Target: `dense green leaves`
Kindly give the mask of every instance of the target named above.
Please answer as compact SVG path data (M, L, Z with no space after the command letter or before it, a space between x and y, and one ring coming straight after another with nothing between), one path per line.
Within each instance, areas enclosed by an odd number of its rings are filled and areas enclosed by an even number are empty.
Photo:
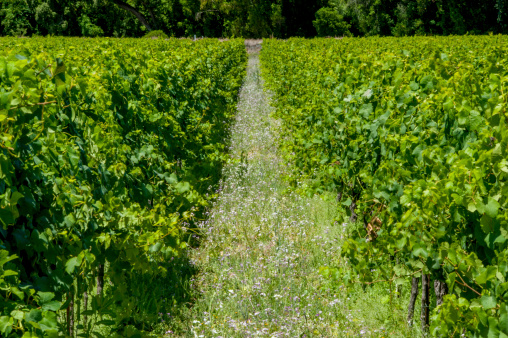
M67 308L72 294L94 290L98 268L107 264L105 280L109 281L108 294L101 300L90 300L95 312L107 313L116 324L134 315L136 299L125 290L132 275L142 273L150 275L166 273L163 262L179 254L186 244L182 239L182 225L188 226L201 217L209 199L208 188L218 181L225 155L228 131L245 68L246 56L243 41L133 40L87 40L63 39L1 39L0 64L0 126L2 132L0 140L0 302L7 305L0 308L2 336L27 332L50 335L57 331L56 312L61 308Z
M350 26L344 19L334 8L324 7L316 12L316 20L312 21L318 36L350 36L349 28Z
M105 36L142 36L151 30L161 30L169 36L204 36L208 37L239 36L248 38L310 36L346 36L352 33L356 36L380 36L432 35L506 33L508 29L507 21L508 5L505 0L486 0L482 1L468 0L385 0L381 1L365 0L93 0L1 0L0 5L0 35L24 36L43 35L84 36L88 37Z
M305 174L318 183L310 188L311 192L328 190L336 193L349 214L360 223L343 245L342 251L360 282L368 283L377 280L398 280L423 273L447 282L451 294L433 318L433 332L437 335L447 335L465 330L484 336L488 332L498 332L503 315L508 274L508 192L506 162L508 144L506 102L508 78L508 40L503 36L436 38L312 40L265 41L262 56L263 73L269 88L275 92L277 114L290 137L284 145L284 154Z
M341 16L352 26L351 31L356 35L364 36L383 35L406 36L410 35L441 34L445 35L456 34L462 35L468 33L478 34L490 32L506 32L506 2L502 0L487 0L480 2L468 0L420 0L416 1L408 0L386 0L382 1L360 0L331 0L330 2Z
M239 0L98 0L91 1L84 0L1 0L0 5L0 35L20 36L51 35L97 37L97 36L132 37L144 36L149 30L161 30L169 36L200 36L211 37L237 36L258 38L272 36L312 36L316 34L312 22L315 12L328 3L324 0L257 0L253 1Z

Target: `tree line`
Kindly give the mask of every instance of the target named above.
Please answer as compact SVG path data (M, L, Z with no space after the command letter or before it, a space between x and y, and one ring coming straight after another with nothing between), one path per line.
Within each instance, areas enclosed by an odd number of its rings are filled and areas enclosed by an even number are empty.
M170 36L244 37L249 38L275 37L282 38L293 36L308 37L317 36L384 36L508 33L508 0L285 0L77 0L3 0L0 6L0 35L23 36L38 35L140 37L154 30L160 30Z

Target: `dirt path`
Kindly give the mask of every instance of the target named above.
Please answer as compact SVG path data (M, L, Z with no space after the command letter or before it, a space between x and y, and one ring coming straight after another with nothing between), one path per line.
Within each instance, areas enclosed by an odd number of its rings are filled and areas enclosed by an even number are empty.
M320 278L315 267L316 262L336 254L337 245L319 236L325 231L333 238L338 230L327 229L333 222L333 209L319 199L304 200L295 195L284 193L287 187L282 178L288 174L277 153L278 135L277 122L270 117L271 108L262 87L257 54L252 54L249 62L247 80L241 92L236 123L232 131L231 161L225 170L219 199L212 209L207 222L202 225L207 238L199 250L194 253L193 259L203 272L195 282L195 286L201 291L202 297L192 310L196 316L191 326L192 336L212 337L281 336L296 337L302 334L326 330L335 315L333 309L340 304L332 293L318 289Z
M201 225L205 237L200 247L191 252L191 260L200 273L191 283L198 296L180 327L184 327L182 337L312 337L383 336L385 329L365 330L366 323L350 307L348 294L320 274L320 267L336 264L344 229L343 225L334 223L337 206L318 197L306 198L290 192L283 178L289 174L288 166L278 155L279 130L277 121L272 118L269 99L263 91L257 52L250 56L246 80L240 94L237 118L232 130L231 147L231 158L224 170L218 199L211 210L207 221ZM372 296L367 292L362 297L367 300ZM366 305L367 312L375 309Z

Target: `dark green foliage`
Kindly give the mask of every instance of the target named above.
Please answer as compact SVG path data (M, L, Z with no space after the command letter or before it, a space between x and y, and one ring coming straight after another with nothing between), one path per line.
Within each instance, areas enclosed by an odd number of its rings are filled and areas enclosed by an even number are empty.
M350 26L338 12L332 8L324 7L316 12L316 20L313 21L313 24L317 32L317 35L321 37L330 36L350 36L351 34L349 31Z
M484 34L490 32L498 33L506 32L505 0L468 1L450 0L389 0L383 1L361 0L330 0L334 8L352 25L351 30L355 35L367 36L376 35L393 35L397 36L412 35L421 35L425 34L436 35L464 34L468 33L477 34Z
M21 36L30 35L34 33L32 28L36 25L35 18L35 9L37 5L35 1L22 1L16 2L12 0L0 3L0 32L2 35Z
M57 13L53 11L49 4L44 2L36 7L35 12L35 19L41 29L46 31L51 34L57 34L61 33L66 30L67 26L67 21L59 22L61 23L55 24L57 17Z
M92 23L90 19L87 15L83 15L79 18L78 22L81 29L81 35L85 37L96 37L103 36L104 32L101 27L98 26Z
M132 16L127 14L122 10L105 0L85 1L51 0L6 0L0 4L0 34L4 35L21 36L43 35L84 36L139 36L143 33L140 23Z
M508 31L508 5L506 0L467 1L451 0L236 0L98 0L91 1L50 0L4 0L0 5L0 35L27 36L48 34L70 36L126 36L141 37L151 30L161 30L169 36L242 37L252 38L271 37L285 38L293 36L307 37L331 35L348 35L349 30L354 36L390 35L400 36L409 35L433 35L502 33Z

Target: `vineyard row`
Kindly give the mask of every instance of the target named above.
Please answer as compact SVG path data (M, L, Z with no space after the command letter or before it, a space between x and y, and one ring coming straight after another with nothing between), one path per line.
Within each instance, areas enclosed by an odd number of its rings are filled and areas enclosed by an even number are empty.
M387 283L397 291L399 285L411 285L412 291L408 315L411 324L420 278L422 282L421 299L421 327L437 336L470 335L496 337L508 337L508 111L508 38L504 36L454 37L371 38L363 39L265 40L261 54L262 70L268 89L273 90L277 117L283 121L284 134L292 136L284 139L283 152L287 160L294 164L295 172L292 176L295 186L303 174L313 183L306 187L307 192L332 192L350 217L349 236L345 241L336 267L323 267L323 273L340 285ZM432 280L435 288L435 303L430 304L429 291ZM346 259L347 265L338 263Z
M1 38L0 58L0 333L1 337L30 336L56 336L65 329L68 335L83 334L98 336L100 324L124 330L128 324L142 327L143 313L157 317L163 300L158 297L140 305L140 298L153 290L136 291L141 285L139 277L169 274L165 263L181 254L187 243L186 230L199 220L213 195L209 188L217 183L226 154L229 129L235 109L238 91L243 80L247 56L242 40L220 41L207 39L198 42L175 40L33 38L29 39Z

